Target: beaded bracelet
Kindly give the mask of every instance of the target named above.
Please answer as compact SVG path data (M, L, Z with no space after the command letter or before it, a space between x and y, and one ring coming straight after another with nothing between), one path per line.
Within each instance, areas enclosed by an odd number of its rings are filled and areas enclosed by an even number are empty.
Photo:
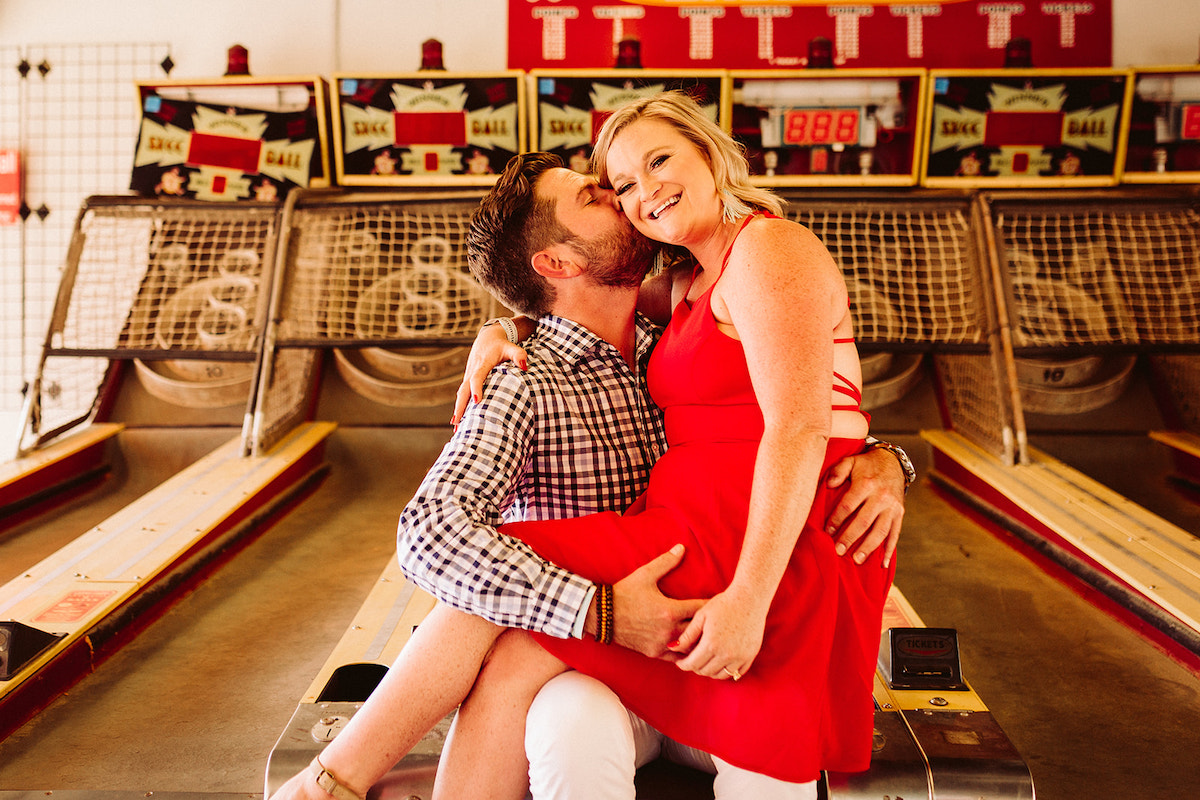
M597 589L596 595L597 601L597 630L595 636L596 641L605 645L611 644L613 639L613 587L608 584L600 584Z

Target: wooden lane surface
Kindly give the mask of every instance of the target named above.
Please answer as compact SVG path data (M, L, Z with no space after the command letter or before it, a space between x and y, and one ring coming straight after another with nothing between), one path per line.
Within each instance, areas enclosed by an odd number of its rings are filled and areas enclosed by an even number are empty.
M986 504L1078 560L1086 567L1113 578L1133 599L1159 611L1158 626L1192 652L1200 638L1200 539L1165 520L1091 478L1032 447L1030 465L1007 466L961 435L948 431L924 431L921 436L933 447L936 471Z
M0 530L10 527L24 518L32 508L94 475L103 468L106 446L125 426L115 423L96 423L23 456L0 464Z
M0 619L17 621L42 631L63 636L0 684L0 738L6 736L54 697L93 668L101 655L135 633L150 608L161 608L191 573L207 565L236 539L256 528L319 469L324 441L336 427L331 423L310 423L298 427L264 457L243 458L240 437L226 443L0 587Z

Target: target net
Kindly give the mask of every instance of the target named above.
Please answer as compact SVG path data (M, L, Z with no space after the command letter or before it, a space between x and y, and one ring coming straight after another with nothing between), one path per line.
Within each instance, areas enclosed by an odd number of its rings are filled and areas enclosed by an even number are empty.
M855 324L855 336L863 352L913 349L931 353L939 376L947 413L954 428L1003 459L1013 459L1012 409L1001 368L997 370L990 282L982 257L979 217L969 197L882 193L845 199L810 193L787 196L785 215L811 229L825 244L843 271ZM864 396L874 387L865 367L870 356L864 355ZM874 379L878 385L899 378L886 373Z
M967 199L951 200L881 194L867 199L842 201L809 194L789 197L784 215L808 227L822 240L842 269L849 291L857 341L864 343L917 345L944 350L979 350L987 341L987 286L982 279L976 231Z
M275 206L223 205L182 200L141 200L125 197L90 197L77 217L29 405L27 433L58 432L87 418L99 397L100 384L112 361L134 360L149 392L175 405L247 405L267 296L263 288L264 267L273 253L278 211ZM214 381L221 382L222 391L213 392Z
M264 447L288 429L299 399L280 393L279 387L301 384L290 373L303 361L309 368L322 350L334 349L336 370L355 391L375 401L396 406L426 406L451 401L460 379L468 348L483 321L506 312L472 277L467 269L466 238L470 219L483 192L413 192L383 193L302 193L285 215L284 227L287 232L278 307L272 315L271 352L267 356L268 380L264 382L255 429L256 446ZM309 350L310 358L280 357L289 350Z
M1079 402L1066 412L1088 410L1085 405L1094 394L1096 405L1111 400L1123 387L1137 354L1148 354L1184 426L1198 431L1195 396L1200 384L1200 360L1193 353L1200 351L1200 218L1193 199L1175 194L1090 193L1033 201L991 200L998 257L1019 375L1021 364L1047 357L1069 360L1072 355L1089 354L1099 365L1091 384L1073 387ZM1055 397L1023 385L1022 394L1027 411L1052 410Z
M1052 204L992 202L1000 261L1004 268L1010 320L1016 348L1029 348L1142 344L1151 346L1200 345L1200 215L1188 205L1153 199L1102 201L1093 196L1080 195Z

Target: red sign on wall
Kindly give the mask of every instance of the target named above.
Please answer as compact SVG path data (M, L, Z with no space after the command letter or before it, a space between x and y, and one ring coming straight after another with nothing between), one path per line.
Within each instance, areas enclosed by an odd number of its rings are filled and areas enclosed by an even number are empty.
M1035 68L1111 66L1113 0L1022 0L1018 2L987 0L809 3L757 0L714 2L691 0L509 0L508 66L513 69L604 68L614 67L617 42L630 38L640 40L641 66L648 69L790 69L807 67L808 42L821 36L833 43L834 67L998 68L1004 66L1004 47L1011 38L1029 39Z
M11 149L0 149L0 225L14 224L18 221L21 203L21 192L20 161L18 151Z

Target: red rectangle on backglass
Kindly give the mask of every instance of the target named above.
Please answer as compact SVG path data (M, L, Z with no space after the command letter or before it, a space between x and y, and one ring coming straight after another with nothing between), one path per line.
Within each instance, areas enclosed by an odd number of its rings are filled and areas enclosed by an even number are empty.
M249 174L258 174L262 141L252 140L193 132L190 138L187 159L188 165L226 168Z
M467 143L467 118L465 112L396 112L394 116L395 134L395 145L402 147L410 147L416 145L446 145L456 147L464 147Z
M1059 112L991 112L987 114L984 146L988 147L1019 146L1058 147L1062 142L1063 114Z

